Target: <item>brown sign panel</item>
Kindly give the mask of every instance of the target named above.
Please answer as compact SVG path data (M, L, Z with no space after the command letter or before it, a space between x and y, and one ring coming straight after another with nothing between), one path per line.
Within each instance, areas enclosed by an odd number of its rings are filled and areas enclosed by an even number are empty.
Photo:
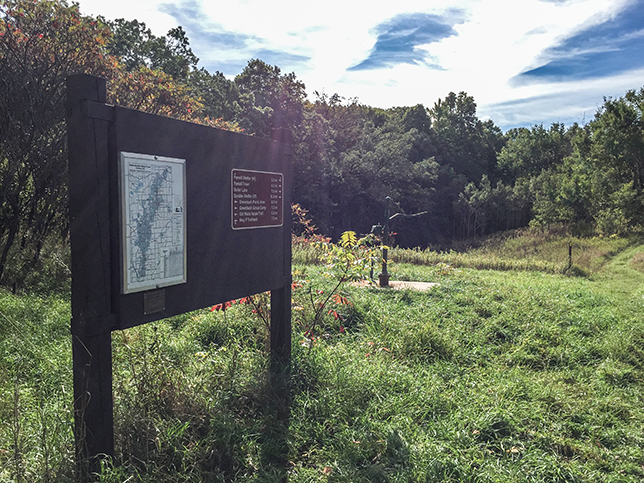
M253 294L290 286L290 217L283 212L290 209L290 158L283 143L207 127L114 106L110 137L111 177L115 189L111 190L111 251L116 257L123 252L122 202L117 186L120 179L117 160L125 154L150 164L155 160L185 160L185 198L182 203L185 208L185 274L184 283L166 284L123 293L122 282L130 266L119 263L112 264L113 301L112 309L117 318L117 328L125 328ZM146 293L164 287L164 303L157 303ZM151 189L139 195L141 204L166 207L148 200L146 194L159 194ZM137 244L136 249L147 248L146 264L154 253L146 242ZM159 214L159 210L140 208L139 222L148 212ZM175 232L168 227L167 236ZM164 226L161 218L158 226Z
M251 170L233 169L231 173L231 225L233 230L275 227L283 226L283 181L284 177L282 173L267 172Z

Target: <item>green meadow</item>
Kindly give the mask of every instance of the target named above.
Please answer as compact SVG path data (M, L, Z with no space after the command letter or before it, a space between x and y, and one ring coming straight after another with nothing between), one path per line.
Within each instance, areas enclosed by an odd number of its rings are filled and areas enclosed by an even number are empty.
M325 264L315 263L314 248L295 248L292 363L290 372L270 373L267 345L266 301L257 296L252 303L235 303L226 310L203 310L113 334L113 353L116 459L105 461L97 480L107 482L639 482L644 480L644 250L641 238L573 238L573 267L568 267L569 234L542 234L528 230L492 240L467 252L393 251L390 269L395 279L439 282L428 292L358 287L336 281ZM69 292L65 291L0 296L0 482L74 482L74 460Z

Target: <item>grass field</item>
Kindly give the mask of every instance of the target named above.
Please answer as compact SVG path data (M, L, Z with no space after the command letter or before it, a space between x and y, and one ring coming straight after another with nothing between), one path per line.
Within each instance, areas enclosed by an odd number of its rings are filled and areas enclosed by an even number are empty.
M394 251L393 278L441 283L427 293L341 286L340 296L326 306L321 321L312 328L313 300L321 300L334 285L322 264L295 265L293 356L290 382L268 373L267 326L251 305L236 304L225 311L201 311L113 334L115 411L117 454L114 466L107 462L99 479L106 482L269 482L273 481L312 482L641 482L644 476L644 247L634 239L577 239L576 272L559 268L567 262L569 236L556 234L539 242L532 234L492 242L465 254ZM0 481L73 481L73 441L68 294L15 296L2 292L0 304Z

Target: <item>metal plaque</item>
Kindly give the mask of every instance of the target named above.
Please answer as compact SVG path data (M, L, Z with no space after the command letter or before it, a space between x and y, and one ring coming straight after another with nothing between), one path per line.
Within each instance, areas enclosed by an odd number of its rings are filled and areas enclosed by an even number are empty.
M144 315L146 315L161 312L165 310L165 290L159 290L155 291L144 293Z
M279 173L237 169L231 169L231 199L232 207L231 222L233 230L275 227L283 226L283 174Z

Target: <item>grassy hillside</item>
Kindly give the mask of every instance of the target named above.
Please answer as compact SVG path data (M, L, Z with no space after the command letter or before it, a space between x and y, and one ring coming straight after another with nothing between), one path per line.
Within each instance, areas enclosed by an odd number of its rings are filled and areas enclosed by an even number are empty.
M644 244L617 239L579 239L597 252L588 265L573 273L589 273L584 277L549 269L547 263L562 264L544 255L527 258L483 246L462 256L460 266L426 252L398 252L398 261L390 268L395 278L441 283L427 293L341 286L340 297L328 301L318 325L312 328L312 300L323 300L335 284L324 265L296 265L295 270L292 377L286 398L282 378L268 376L265 323L256 311L263 307L237 303L225 311L205 310L113 334L117 466L106 465L100 481L229 481L356 482L556 482L636 482L644 480L644 271ZM73 448L68 296L17 296L0 293L0 481L73 481ZM524 252L553 253L541 243L506 237L505 246L514 243ZM565 248L563 263L567 263L568 236L552 237L547 243Z

